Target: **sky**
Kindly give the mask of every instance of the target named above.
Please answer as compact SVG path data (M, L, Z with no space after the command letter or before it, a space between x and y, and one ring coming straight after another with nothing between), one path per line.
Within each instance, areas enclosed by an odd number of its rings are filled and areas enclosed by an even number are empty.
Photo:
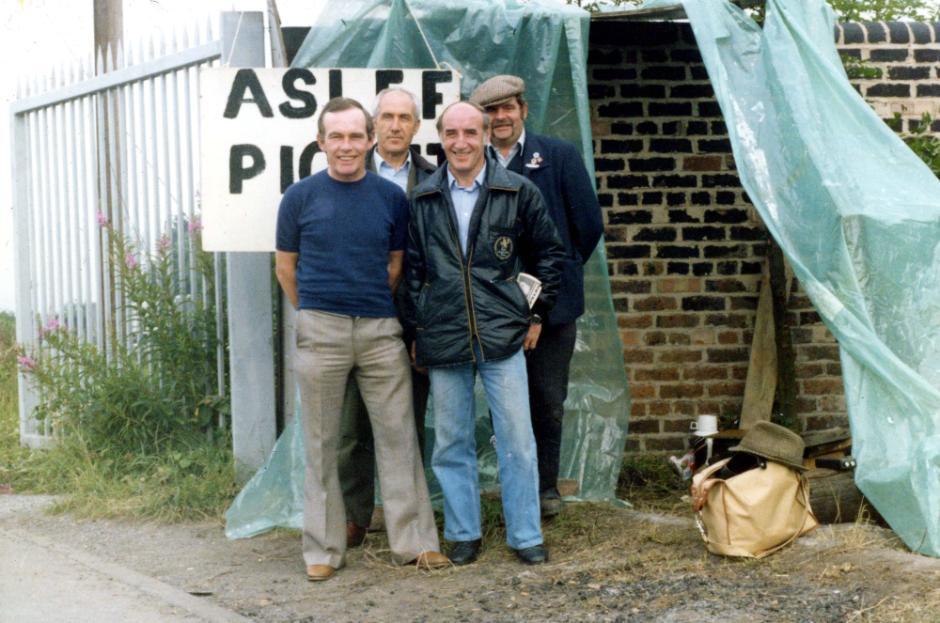
M25 76L45 76L58 64L67 64L90 55L93 49L93 0L1 0L0 6L0 100L3 116L0 126L0 310L14 310L13 228L9 107L16 98L18 81ZM203 24L211 18L217 26L219 12L230 10L265 10L267 2L262 0L123 0L124 40L128 42L144 39L161 32L170 32L175 28ZM311 25L327 0L276 0L283 25Z

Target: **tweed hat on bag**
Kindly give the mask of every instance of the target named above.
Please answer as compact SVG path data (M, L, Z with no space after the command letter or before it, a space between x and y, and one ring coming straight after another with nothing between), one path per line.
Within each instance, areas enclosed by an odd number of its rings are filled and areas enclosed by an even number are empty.
M484 108L488 106L500 104L525 93L525 83L521 78L511 75L497 75L485 81L476 88L470 96L469 101Z
M757 423L747 431L739 444L730 448L730 452L744 452L759 456L769 460L784 464L800 471L807 470L803 465L804 441L800 436L785 427L765 421Z

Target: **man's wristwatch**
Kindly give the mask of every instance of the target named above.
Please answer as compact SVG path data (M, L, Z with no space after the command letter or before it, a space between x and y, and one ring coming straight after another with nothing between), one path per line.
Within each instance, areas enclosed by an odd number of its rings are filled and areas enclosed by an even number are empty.
M541 325L542 323L542 319L540 315L535 313L532 313L529 318L530 325Z

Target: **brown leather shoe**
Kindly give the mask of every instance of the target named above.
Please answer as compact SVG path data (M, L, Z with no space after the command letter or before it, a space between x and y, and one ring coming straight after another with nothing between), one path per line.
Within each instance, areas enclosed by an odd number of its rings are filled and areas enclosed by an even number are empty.
M366 536L367 528L358 525L348 520L346 528L347 534L347 548L352 548L360 546L363 542Z
M450 566L451 562L449 558L441 553L434 551L427 551L420 554L411 564L415 564L420 569L437 569Z
M327 580L335 574L336 570L334 567L327 565L322 565L317 564L313 565L306 566L306 572L308 580L314 582Z

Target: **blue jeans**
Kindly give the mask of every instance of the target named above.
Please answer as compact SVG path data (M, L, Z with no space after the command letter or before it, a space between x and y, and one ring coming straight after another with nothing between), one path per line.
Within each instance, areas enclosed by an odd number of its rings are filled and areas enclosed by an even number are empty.
M432 466L444 494L445 538L451 541L468 541L481 538L481 512L475 437L474 386L477 371L482 380L493 423L508 545L517 550L543 543L540 525L537 455L530 415L525 357L521 349L510 357L494 361L481 361L479 347L474 348L478 362L448 367L436 367L429 369L435 422L435 437Z

